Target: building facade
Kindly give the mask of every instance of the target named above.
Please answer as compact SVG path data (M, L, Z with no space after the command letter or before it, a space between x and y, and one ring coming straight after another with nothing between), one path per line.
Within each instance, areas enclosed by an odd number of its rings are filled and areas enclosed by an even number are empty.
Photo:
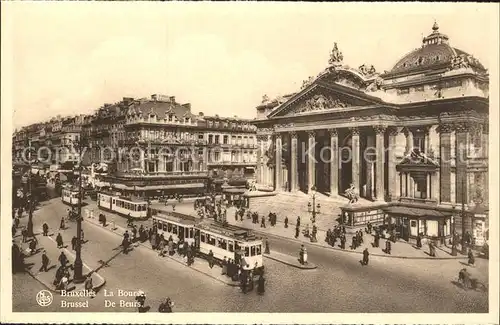
M379 204L383 215L393 214L403 221L408 237L415 237L417 233L424 232L430 237L447 237L462 203L466 211L488 206L488 72L477 59L463 51L452 47L447 36L439 31L438 25L434 24L431 34L424 38L420 47L402 57L389 72L378 73L372 65L362 65L357 70L344 65L342 54L335 43L327 68L316 77L310 77L296 93L271 100L266 96L257 108L257 137L258 141L257 180L260 186L280 191L310 191L312 187L333 197L341 196L353 189L360 197ZM474 222L468 218L466 231L474 231ZM358 223L370 221L359 217ZM353 225L357 219L351 218Z
M125 192L136 192L141 195L153 195L181 193L189 194L205 192L209 186L221 190L222 185L229 186L244 187L248 180L254 179L256 160L256 128L249 120L233 117L205 116L201 113L196 115L191 112L191 104L181 104L175 101L175 97L156 94L148 98L139 99L127 98L113 104L105 104L93 114L68 117L56 117L47 122L24 127L13 135L13 159L15 163L25 163L21 157L30 140L32 148L32 159L37 159L46 166L54 165L63 170L79 161L78 143L84 144L83 165L94 166L93 170L97 170L103 165L107 166L107 174L98 183Z

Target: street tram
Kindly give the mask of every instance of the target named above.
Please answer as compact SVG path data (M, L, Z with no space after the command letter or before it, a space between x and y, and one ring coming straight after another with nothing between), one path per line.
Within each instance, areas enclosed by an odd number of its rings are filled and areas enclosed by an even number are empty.
M158 236L162 234L166 241L172 235L173 242L177 245L181 241L185 241L190 245L195 243L195 230L196 218L189 216L174 216L175 212L173 213L158 213L152 217L154 227L156 224Z
M198 238L199 248L199 252L204 255L208 255L211 249L215 258L222 261L224 257L234 259L236 263L240 263L244 270L260 269L263 265L263 253L262 249L263 245L262 239L256 237L246 229L241 228L229 225L223 225L212 222L208 223L202 222L195 226L196 231L195 234Z
M222 261L225 257L241 264L244 270L251 270L263 268L263 243L262 239L254 236L249 230L231 225L223 225L207 219L201 220L195 217L179 213L167 211L162 211L152 215L153 225L156 225L158 235L163 234L166 241L171 236L176 244L185 239L190 245L194 242L197 251L200 255L207 256L211 250L215 259Z
M128 217L129 216L135 219L146 219L148 216L148 205L147 201L129 197L125 197L104 192L99 192L97 195L97 203L99 208L106 211L114 212L121 215Z
M69 186L62 189L62 195L61 193L62 202L71 206L78 206L79 204L80 199L79 195L80 193L77 188L69 187Z

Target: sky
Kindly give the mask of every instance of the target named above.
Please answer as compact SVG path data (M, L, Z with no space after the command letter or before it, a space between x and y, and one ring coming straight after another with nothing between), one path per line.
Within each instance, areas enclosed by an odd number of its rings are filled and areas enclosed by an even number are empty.
M364 63L372 64L380 71L389 70L406 53L420 46L422 37L429 35L435 19L443 32L449 36L451 45L474 55L488 68L498 58L492 50L498 43L498 7L484 4L420 4L378 5L331 3L292 4L280 3L156 3L149 2L123 3L72 3L68 2L26 3L8 3L10 26L7 40L3 45L9 48L14 128L49 119L57 115L87 114L105 104L119 101L124 97L142 98L158 93L173 96L181 103L191 102L193 113L203 112L208 115L255 117L255 109L265 93L271 97L297 91L305 79L322 71L327 65L329 54L335 41L343 54L345 64L355 68Z

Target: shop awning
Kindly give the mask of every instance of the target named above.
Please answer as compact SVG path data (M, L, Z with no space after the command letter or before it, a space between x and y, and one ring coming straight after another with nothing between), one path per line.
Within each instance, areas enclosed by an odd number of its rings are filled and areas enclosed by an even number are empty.
M188 183L187 184L183 184L161 185L157 185L143 186L145 187L139 186L127 186L123 184L113 184L113 187L118 189L129 190L145 191L152 190L164 190L168 189L189 188L204 188L205 185L202 183Z
M414 207L394 206L384 208L384 212L391 214L403 215L417 217L445 217L453 215L451 212L446 212L430 209L418 208Z

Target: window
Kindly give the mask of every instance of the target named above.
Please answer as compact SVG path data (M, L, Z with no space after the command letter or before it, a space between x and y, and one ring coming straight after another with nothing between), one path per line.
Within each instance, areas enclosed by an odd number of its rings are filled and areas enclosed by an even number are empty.
M220 136L219 135L215 135L215 144L219 144L220 142Z
M414 88L414 91L417 92L423 92L424 90L424 86L418 86Z
M245 247L245 257L251 256L249 255L250 253L249 247Z
M168 223L168 230L166 230L170 233L172 233L172 224Z
M209 240L209 244L213 246L216 246L216 242L218 238L211 236Z
M256 248L256 255L261 255L262 253L262 249L261 245L257 245Z
M168 225L165 223L163 225L163 231L167 231L168 233L168 228L170 227L167 227L171 225L166 226Z
M172 225L172 232L173 234L177 234L178 232L177 225Z
M228 144L229 143L229 139L228 135L224 135L223 138L223 144Z
M255 256L256 254L256 246L251 246L250 251L250 256Z
M204 135L202 134L198 134L198 138L199 140L203 140L204 139Z
M228 241L228 249L230 252L234 252L234 245L233 241Z
M414 149L418 149L420 153L421 152L425 152L425 138L424 134L414 134L413 143L413 145Z
M189 238L194 238L194 230L195 229L191 228L189 230Z
M227 241L224 239L220 239L220 243L219 247L225 250L227 250Z
M397 90L398 95L409 94L409 88L401 88Z
M205 233L200 233L200 241L204 243L205 243L205 236L206 238Z
M213 143L213 135L209 135L208 138L208 143L211 144Z

